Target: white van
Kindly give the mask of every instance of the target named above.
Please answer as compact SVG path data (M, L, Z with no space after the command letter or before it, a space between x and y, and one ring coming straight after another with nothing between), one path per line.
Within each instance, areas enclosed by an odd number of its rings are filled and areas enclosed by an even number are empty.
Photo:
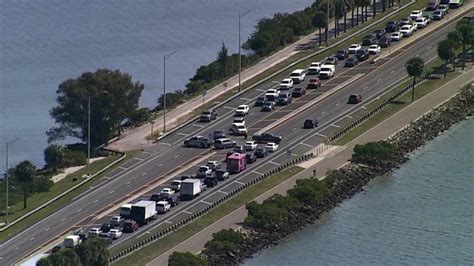
M64 246L68 248L73 248L81 243L81 240L79 236L77 235L68 235L64 240Z
M334 76L335 72L335 67L336 66L332 65L325 64L321 66L321 69L319 75L320 79L328 79Z
M305 80L306 72L304 69L296 69L290 74L290 78L292 79L294 83L299 83Z
M132 204L125 204L121 206L120 211L120 216L121 216L126 219L130 217L131 212Z

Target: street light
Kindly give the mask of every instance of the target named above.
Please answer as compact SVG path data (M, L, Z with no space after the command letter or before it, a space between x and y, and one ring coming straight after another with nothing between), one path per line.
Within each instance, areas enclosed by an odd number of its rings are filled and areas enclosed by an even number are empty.
M163 97L163 108L164 112L163 117L163 133L167 132L166 131L166 58L171 56L177 52L175 51L172 52L167 54L166 53L163 57L163 64L164 68L163 73L163 88L164 92Z
M155 122L156 121L152 120L150 121L151 127L151 141L153 141L153 126Z
M252 9L250 9L243 13L244 14L239 13L239 32L238 36L239 42L238 48L239 58L239 83L238 90L240 93L241 89L241 18L242 18L248 14L252 11L254 10Z
M8 226L8 214L9 196L9 181L8 177L9 165L8 159L9 149L9 145L12 144L20 139L20 137L18 137L13 140L9 141L6 142L6 164L5 173L6 191L6 214L5 212L6 218L6 223Z

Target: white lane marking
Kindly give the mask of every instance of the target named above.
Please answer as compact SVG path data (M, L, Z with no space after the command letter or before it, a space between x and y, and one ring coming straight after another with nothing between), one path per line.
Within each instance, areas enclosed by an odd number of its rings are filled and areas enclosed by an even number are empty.
M143 161L145 159L136 157L134 158L132 158L139 161Z
M327 136L323 134L318 133L314 134L325 138L327 137Z
M152 154L152 153L145 151L141 152L144 154Z
M240 99L247 101L251 101L252 99L241 97Z
M119 169L123 170L127 170L129 168L127 168L120 166Z
M111 194L112 194L116 191L113 190L108 193Z
M157 166L160 167L164 166L163 165L163 163L161 163Z
M264 174L256 171L251 171L254 173L259 174L257 175L262 175Z
M98 202L98 199L97 199L93 201L94 203Z
M418 54L414 57L419 57L421 55Z
M82 207L81 209L78 209L77 212L78 213L82 211Z
M349 115L346 115L346 117L352 119L353 117Z
M432 47L433 46L429 46L428 45L427 50L430 50Z
M51 230L50 229L50 227L48 227L44 230L47 231Z
M367 86L362 89L365 90L368 88L368 87Z
M142 175L143 176L144 176L148 173L146 172L144 172Z
M36 237L32 237L29 241L33 241L35 238Z
M131 181L129 181L125 184L127 185L131 184Z
M296 131L297 129L298 128L293 128L292 131Z
M230 110L234 110L236 108L228 106L224 106L223 108L230 109Z
M194 213L184 210L181 212L188 214L192 214Z
M159 142L159 144L165 145L168 146L172 146L172 144L163 142Z
M67 218L63 218L60 220L64 222L66 219Z
M340 104L339 101L336 105L337 106L341 105Z
M255 89L257 90L255 91L266 92L266 90L259 89Z
M17 247L14 248L15 251L19 249L18 245Z
M192 124L192 126L199 127L199 128L203 128L204 126L205 125L195 124L196 123Z
M173 223L167 220L163 222L166 223L171 224Z
M201 202L209 205L211 205L213 204L206 201L202 200L201 201Z
M239 181L235 181L233 182L241 185L245 185L245 183Z
M395 73L395 70L393 70L390 72L391 74Z
M331 124L331 126L338 128L340 128L340 126L335 124Z
M271 161L268 162L275 165L279 165L278 166L281 164Z
M178 135L185 136L189 136L189 134L182 133L180 132L175 133Z
M361 109L367 109L367 107L366 106L362 106Z
M180 155L181 154L176 154L178 155L174 156L174 158L178 158Z
M321 114L322 115L323 115L327 112L325 111L323 111Z
M379 82L383 79L380 78L376 81Z
M315 146L302 142L299 144L312 148Z

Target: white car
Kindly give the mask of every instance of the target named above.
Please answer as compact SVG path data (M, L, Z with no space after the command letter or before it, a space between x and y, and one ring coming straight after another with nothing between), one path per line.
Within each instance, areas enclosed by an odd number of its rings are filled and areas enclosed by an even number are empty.
M247 133L247 129L244 124L239 124L233 123L230 130L233 135L243 135Z
M280 89L287 90L291 89L293 86L293 79L289 78L285 78L285 80L284 78L280 84Z
M91 237L99 236L100 233L102 233L102 230L99 228L91 228L88 233L88 236Z
M275 152L278 148L278 144L272 142L268 142L265 146L266 149L270 152Z
M175 193L175 191L173 189L169 188L164 188L160 191L160 195L162 195L170 197L174 195Z
M121 237L122 236L122 232L118 229L110 229L110 231L108 233L108 237L112 238L113 239L117 239Z
M258 144L254 141L247 141L244 145L244 149L247 151L252 151L256 149L257 145Z
M374 45L370 45L368 49L369 53L372 54L376 54L380 53L381 49L381 47L379 45L375 44Z
M415 22L417 21L413 22L409 25L412 25L413 31L417 31L418 27L418 24Z
M170 203L167 201L158 201L156 204L156 209L157 213L165 213L169 211L171 207Z
M244 116L248 114L249 112L249 106L247 105L239 105L235 111L235 115L240 116Z
M401 33L403 37L408 37L412 35L413 33L413 26L408 24L407 25L403 25L400 29L400 33Z
M322 63L320 62L312 62L308 68L307 74L308 73L310 75L314 75L319 74L321 67Z
M355 53L363 47L359 44L353 44L348 48L348 52L351 54Z
M403 35L399 32L395 32L390 35L390 39L393 41L400 41L403 37Z
M421 17L422 17L422 11L416 10L415 10L411 12L410 17L413 20L415 20Z
M124 219L120 216L114 216L110 219L109 223L113 225L121 225L123 223Z
M419 29L426 27L426 26L428 22L426 18L422 17L417 19L416 18L415 24L416 22L417 28L421 28Z

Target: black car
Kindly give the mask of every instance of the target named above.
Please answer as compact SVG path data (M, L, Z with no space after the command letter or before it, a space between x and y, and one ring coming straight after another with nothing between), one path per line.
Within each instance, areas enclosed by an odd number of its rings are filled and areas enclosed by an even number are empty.
M205 183L207 187L213 187L217 185L218 181L216 177L208 177L204 180L204 184Z
M340 50L336 52L335 57L339 60L343 60L347 58L348 58L349 54L349 52L347 50L343 49L344 50Z
M442 11L438 11L440 10L433 12L433 20L442 20L444 17L444 12Z
M430 24L433 19L433 16L430 14L424 14L423 16L426 20L427 18L427 24Z
M218 181L222 181L228 178L229 176L229 172L228 172L224 170L216 170L215 173L215 177L216 177Z
M374 32L375 36L376 34L377 39L379 39L385 36L386 30L384 29L379 29L375 31Z
M391 38L388 38L384 36L385 37L380 38L379 40L379 44L380 46L385 48L391 45Z
M253 106L258 107L264 106L262 105L266 102L265 97L258 97L256 100L255 105Z
M253 140L257 142L273 142L277 144L278 144L281 142L282 138L281 136L270 133L263 133L259 134L254 134L252 137Z
M103 233L107 233L111 230L109 229L113 229L116 227L113 224L109 223L104 223L100 226L102 227L100 228Z
M363 40L362 44L366 46L369 46L377 43L377 38L376 34L372 33L373 34L369 34L364 37Z
M303 88L295 88L292 93L292 97L301 97L306 94L306 88L302 87Z
M226 137L225 132L224 130L215 130L213 133L213 139L215 140L219 139L224 138Z
M262 106L262 107L261 111L268 112L272 111L274 108L274 103L270 101L265 102Z
M267 149L263 146L260 146L256 149L255 153L254 153L257 158L263 158L268 155L268 153Z
M303 128L307 129L308 128L313 128L317 127L319 123L317 119L311 118L309 118L304 121L304 123Z
M362 96L360 95L350 95L349 100L348 98L348 103L351 104L357 104L361 102L362 100Z
M254 154L248 153L246 155L246 160L247 164L251 164L255 162L257 159L257 158Z
M369 51L366 49L359 49L356 53L355 55L359 61L363 61L368 59L369 57Z
M352 57L346 60L345 65L345 67L352 67L356 66L359 62L358 58L355 56Z
M394 32L398 31L399 27L400 27L398 23L395 21L390 21L386 24L385 28L386 32Z

